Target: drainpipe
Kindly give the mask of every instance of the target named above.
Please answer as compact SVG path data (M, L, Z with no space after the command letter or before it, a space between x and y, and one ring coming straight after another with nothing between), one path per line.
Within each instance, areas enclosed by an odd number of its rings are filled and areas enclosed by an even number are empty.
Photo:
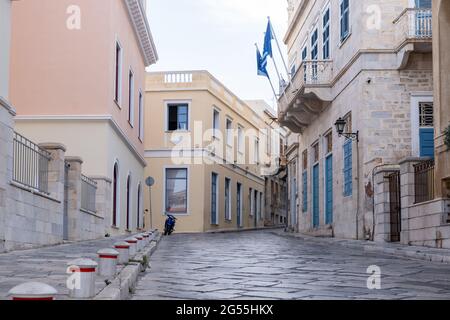
M358 137L356 141L357 155L357 179L356 177L357 183L357 203L356 222L356 240L359 240L359 225L360 205L360 166L359 147L359 130L358 132Z

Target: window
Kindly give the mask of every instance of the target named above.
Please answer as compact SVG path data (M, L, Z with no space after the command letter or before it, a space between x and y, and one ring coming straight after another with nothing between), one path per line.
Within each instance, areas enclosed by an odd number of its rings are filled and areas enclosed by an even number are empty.
M218 178L218 174L214 173L212 173L211 190L211 224L214 225L218 225Z
M292 63L290 70L290 74L291 78L293 78L296 72L296 67L295 62L293 65Z
M350 14L349 5L349 0L341 0L340 7L340 33L341 43L346 40L350 33L350 29L349 12Z
M237 213L238 217L237 218L238 226L241 227L242 227L242 209L243 205L242 200L242 184L238 183L237 184Z
M249 192L250 212L250 216L254 216L254 206L253 189L251 188L250 187Z
M319 160L319 143L317 143L312 146L313 152L313 163L317 163Z
M324 61L325 60L330 58L330 10L329 8L324 12L323 19L323 46L322 51Z
M264 197L262 192L260 192L260 197L259 197L260 199L259 204L260 216L260 220L264 220L263 209L263 201Z
M308 52L307 46L305 43L305 46L303 50L302 51L302 60L304 71L304 81L306 81L307 77L307 66L305 62L307 60Z
M137 216L137 221L136 226L137 224L137 229L140 229L141 225L141 186L139 183L137 190L137 212L136 210Z
M230 191L231 181L229 178L226 178L225 181L225 218L227 221L231 221L232 220L231 207L231 195Z
M266 149L266 153L269 155L271 155L272 151L272 132L271 128L268 128L267 131L266 144L267 142Z
M168 107L168 131L174 131L181 130L185 131L189 130L189 124L188 126L189 121L188 116L188 105L186 104L169 104Z
M126 199L127 203L126 208L126 229L129 230L130 230L130 222L131 200L131 176L129 175L127 179Z
M314 60L318 60L318 29L316 28L313 32L311 38L311 59Z
M260 161L260 155L259 151L260 153L259 144L259 139L257 138L256 137L255 141L254 158L255 164L259 165Z
M325 136L326 150L326 154L332 153L333 149L333 139L332 132L330 132Z
M352 194L352 141L351 139L347 139L343 146L344 150L344 196L351 196Z
M141 90L139 93L139 99L138 103L139 103L138 107L139 119L139 138L142 142L144 138L144 116L143 95Z
M115 63L115 93L114 100L120 105L121 95L122 79L121 81L122 71L122 49L119 43L120 42L116 42Z
M244 142L243 129L243 128L239 126L238 129L238 152L242 154L244 154L245 150Z
M118 184L119 174L119 168L117 163L114 164L113 177L113 209L112 226L117 227L118 225L118 202L119 198L118 196L119 188Z
M232 146L233 144L233 137L232 120L228 118L226 120L226 130L227 142L228 146Z
M220 123L220 114L218 110L216 109L214 109L213 112L213 136L214 138L218 138L219 137Z
M133 128L134 124L134 75L132 70L130 68L129 75L129 90L128 95L129 99L128 103L129 107L128 117L128 121Z
M420 102L419 105L419 126L422 127L434 127L434 120L433 103L431 102Z
M165 203L166 213L171 214L187 214L188 212L187 204L188 198L188 173L187 169L183 168L184 169L166 169L166 190Z

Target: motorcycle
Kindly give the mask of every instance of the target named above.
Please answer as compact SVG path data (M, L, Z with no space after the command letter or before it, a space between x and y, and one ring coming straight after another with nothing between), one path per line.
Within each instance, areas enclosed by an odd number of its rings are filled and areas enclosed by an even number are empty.
M165 222L164 236L165 235L170 235L173 233L175 226L176 220L177 220L174 216L170 215L169 214Z

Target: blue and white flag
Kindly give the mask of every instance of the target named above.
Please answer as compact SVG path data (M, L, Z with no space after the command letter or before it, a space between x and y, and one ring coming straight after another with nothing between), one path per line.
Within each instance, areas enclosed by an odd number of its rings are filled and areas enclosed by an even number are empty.
M265 77L269 78L269 75L267 71L267 57L263 58L258 48L257 49L257 74L261 76L265 76Z
M272 31L273 30L272 27L270 20L268 22L267 29L265 34L264 43L263 57L265 60L268 56L269 57L273 58L272 43L272 41L274 38Z

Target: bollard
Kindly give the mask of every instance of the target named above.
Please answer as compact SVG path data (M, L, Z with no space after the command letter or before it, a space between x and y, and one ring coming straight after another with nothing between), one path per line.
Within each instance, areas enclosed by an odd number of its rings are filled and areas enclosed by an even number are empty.
M124 241L122 242L118 242L114 244L114 246L115 250L119 252L118 261L119 264L125 264L129 262L129 258L130 244Z
M144 242L143 238L144 239L142 234L139 234L134 237L138 240L137 245L137 251L141 251L144 248L145 244L144 246Z
M102 249L97 252L99 259L99 266L98 264L99 275L105 277L112 277L116 275L117 262L119 254L119 252L113 249L108 248L106 249Z
M150 235L148 233L144 233L143 235L144 239L144 243L146 247L149 243L150 241Z
M11 296L11 299L17 301L44 301L49 300L47 301L55 300L55 296L57 293L56 289L46 284L37 282L27 282L29 283L24 283L17 286L13 288L8 292L8 296Z
M76 299L91 298L95 296L95 279L96 269L98 265L95 261L88 259L81 258L72 261L67 264L69 267L67 272L72 274L67 282L69 291L69 296Z
M137 244L138 240L136 238L132 237L131 238L127 238L125 241L130 244L129 252L129 256L130 258L137 254Z

